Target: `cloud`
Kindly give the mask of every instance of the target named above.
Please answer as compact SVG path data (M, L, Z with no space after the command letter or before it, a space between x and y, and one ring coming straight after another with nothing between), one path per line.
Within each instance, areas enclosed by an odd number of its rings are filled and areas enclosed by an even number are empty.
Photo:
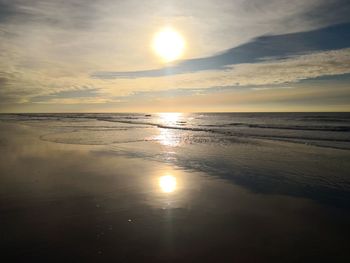
M100 96L99 91L98 89L84 86L85 87L77 87L77 89L57 92L44 96L40 96L32 97L30 101L38 103L42 102L46 102L62 100L69 99L74 99L78 101L77 98L84 100L89 99L97 98Z
M68 104L72 105L83 104L102 104L114 102L114 103L119 101L115 100L111 100L107 98L103 98L99 97L87 98L84 97L80 98L50 98L47 100L37 101L33 101L33 103L42 104L53 104L57 105L62 104Z
M304 79L343 74L350 73L350 49L343 49L334 51L318 52L305 55L287 57L283 59L268 61L263 61L259 63L247 63L227 66L224 70L212 70L167 76L148 78L122 79L106 80L106 82L110 82L119 87L123 87L130 91L156 91L170 89L204 89L221 86L249 86L270 85L294 83Z
M169 90L175 93L188 89L198 93L204 89L210 89L213 87L231 87L233 86L243 88L253 86L256 90L260 88L264 89L278 85L281 87L290 86L291 83L296 83L302 80L324 76L338 76L342 74L350 73L350 49L342 49L333 51L319 52L298 56L293 56L282 59L270 61L263 61L259 63L250 63L227 66L224 70L217 70L205 71L168 76L148 78L101 80L102 79L91 79L87 76L57 78L59 79L50 78L43 76L37 72L33 72L29 75L11 74L6 75L6 80L3 80L5 86L2 93L7 96L7 100L12 100L17 99L23 102L53 102L85 102L94 96L99 102L106 101L110 102L120 100L120 97L127 96L141 92L159 92Z
M337 75L350 73L350 48L339 50L313 53L305 55L288 57L283 59L252 64L243 64L231 66L231 67L223 72L218 72L215 76L207 78L210 80L218 80L221 84L237 83L240 85L263 85L274 84L293 83L301 80L323 76Z
M264 60L274 60L294 55L298 55L313 52L340 49L350 47L350 24L341 24L311 31L271 36L262 36L242 45L235 47L216 55L208 57L188 60L181 62L176 65L160 69L139 71L121 72L97 72L91 75L95 78L102 78L106 79L119 78L156 77L161 76L171 75L208 70L224 69L229 65L248 63L255 63Z

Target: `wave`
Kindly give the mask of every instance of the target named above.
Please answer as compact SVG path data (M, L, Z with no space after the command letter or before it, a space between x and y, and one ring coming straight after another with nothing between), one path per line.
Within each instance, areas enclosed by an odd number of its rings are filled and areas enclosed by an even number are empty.
M325 145L325 142L329 142L332 143L336 142L341 143L350 143L350 139L340 138L321 137L321 136L308 137L287 135L276 135L252 134L243 133L230 130L216 129L211 128L207 129L206 128L188 127L184 127L165 125L155 123L139 122L133 122L118 120L108 120L104 119L104 121L110 121L124 123L128 123L141 124L153 126L159 128L179 130L188 131L207 132L231 136L248 138L263 139L272 140L285 141L297 143L308 144L317 146L333 148L340 149L350 149L350 145L341 145L333 147L330 145ZM329 130L321 130L324 131L331 131Z
M117 133L120 129L143 128L152 127L184 131L203 132L215 134L219 136L254 139L262 139L280 141L285 141L341 149L350 149L350 126L342 125L326 124L320 125L320 122L313 121L314 118L321 120L327 119L331 120L350 119L350 115L344 114L325 116L301 116L301 114L230 114L226 113L222 114L192 114L189 119L183 118L176 121L172 124L161 123L162 119L155 115L145 117L145 114L120 114L70 113L68 114L14 114L18 117L13 120L30 121L40 121L44 120L63 121L72 121L64 127L84 130L97 131L115 130ZM73 123L87 120L94 120L104 122L128 124L123 126L119 126L91 125L87 123L80 126ZM310 119L308 125L303 125L303 123L296 123L301 119ZM233 118L238 120L232 123ZM252 122L261 122L259 123L250 123Z
M268 129L274 129L291 130L295 130L316 131L335 131L335 132L339 131L343 132L346 131L350 131L350 126L310 126L292 125L288 126L284 125L276 125L268 124L270 125L262 124L257 124L237 123L230 123L228 124L219 124L215 125L215 124L200 125L198 126L209 127L228 127L232 126L241 127L255 128Z

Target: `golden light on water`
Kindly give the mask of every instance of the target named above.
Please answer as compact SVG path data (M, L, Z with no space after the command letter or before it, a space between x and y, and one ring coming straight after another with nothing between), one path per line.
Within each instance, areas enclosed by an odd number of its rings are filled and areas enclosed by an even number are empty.
M159 178L159 185L162 192L166 193L170 193L176 190L177 182L175 177L171 175L164 175Z
M153 40L153 46L152 44L153 49L157 55L161 57L164 62L170 62L175 60L181 57L185 48L185 42L182 36L176 31L170 27L167 27L158 32L155 36Z
M176 124L177 120L178 122L182 114L180 113L172 112L174 113L160 113L159 115L163 124Z
M180 138L178 133L173 131L173 130L165 128L160 128L159 131L159 135L158 135L154 138L163 145L168 146L176 146L180 144ZM161 125L168 126L177 126L179 121L181 120L182 113L159 113L160 121Z
M179 145L181 141L180 142L180 138L173 130L167 129L159 129L159 135L158 135L154 137L156 141L165 146L170 146L174 147Z

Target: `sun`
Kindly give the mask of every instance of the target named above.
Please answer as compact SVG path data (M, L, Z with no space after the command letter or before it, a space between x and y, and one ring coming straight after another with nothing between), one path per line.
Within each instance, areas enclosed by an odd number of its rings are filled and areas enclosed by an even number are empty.
M182 36L176 31L170 27L167 27L162 29L162 30L155 34L152 45L153 49L157 55L161 57L164 62L170 62L175 60L181 57L185 48L185 42Z
M171 175L164 175L159 178L159 185L162 191L162 192L166 193L170 193L174 191L176 188L177 182L175 177Z

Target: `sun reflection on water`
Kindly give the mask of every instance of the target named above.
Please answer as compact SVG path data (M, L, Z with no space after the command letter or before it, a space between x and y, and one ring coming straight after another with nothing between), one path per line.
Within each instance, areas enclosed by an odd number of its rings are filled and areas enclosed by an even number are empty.
M180 113L176 113L176 112L174 113L160 113L159 115L162 123L168 125L172 125L176 124L179 120L182 114Z
M159 129L159 135L156 136L155 139L165 146L176 146L180 144L180 139L179 132L175 132L174 130L170 129L167 128L167 126L171 127L176 126L183 123L181 121L182 113L159 113L160 123L161 125L166 126Z
M169 129L165 129L161 128L159 131L160 133L159 135L155 137L155 139L165 146L172 146L172 147L176 146L180 144L180 139L178 135L173 131Z

